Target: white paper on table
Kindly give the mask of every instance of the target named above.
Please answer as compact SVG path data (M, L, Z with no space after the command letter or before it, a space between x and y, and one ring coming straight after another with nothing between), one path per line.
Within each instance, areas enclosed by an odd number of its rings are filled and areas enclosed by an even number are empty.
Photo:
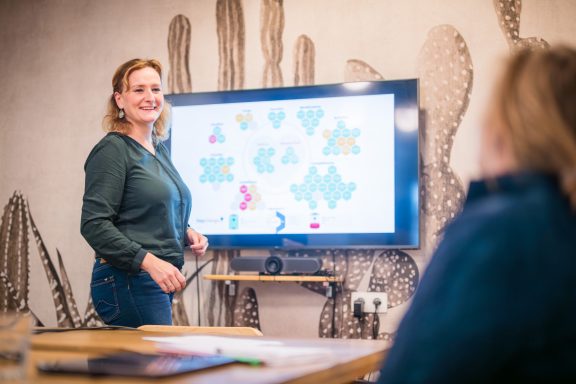
M287 345L281 341L261 340L199 335L191 335L187 336L146 337L142 339L155 342L157 349L166 352L186 354L217 354L235 358L245 358L256 359L268 365L302 364L323 361L334 356L330 349L317 347L296 347Z

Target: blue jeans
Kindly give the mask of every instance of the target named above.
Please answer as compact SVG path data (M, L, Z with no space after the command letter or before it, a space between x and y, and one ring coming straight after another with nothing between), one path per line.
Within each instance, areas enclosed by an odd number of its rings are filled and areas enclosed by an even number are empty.
M133 327L150 324L163 325L172 325L172 304L173 294L164 293L155 281L144 271L134 274L119 269L107 263L101 263L101 259L96 259L93 268L91 284L91 296L96 311L105 324L110 325Z

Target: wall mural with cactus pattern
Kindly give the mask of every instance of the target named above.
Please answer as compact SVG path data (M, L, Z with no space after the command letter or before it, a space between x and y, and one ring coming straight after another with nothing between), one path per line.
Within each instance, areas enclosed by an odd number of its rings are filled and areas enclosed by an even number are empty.
M422 250L418 253L400 250L360 250L298 251L280 252L283 257L321 257L324 267L343 279L334 296L326 298L326 288L320 283L300 283L309 293L324 296L325 302L317 321L319 337L392 339L395 333L384 330L377 314L369 314L363 322L353 317L349 306L351 293L359 288L360 282L368 280L368 290L388 293L388 309L408 302L416 290L421 273L420 269L440 238L444 227L461 209L465 196L465 187L450 164L454 139L469 106L474 79L473 59L466 41L455 26L446 24L431 28L421 46L413 76L419 78L422 111L421 152ZM79 310L59 251L50 256L24 194L16 191L4 208L0 230L0 309L31 313L42 324L29 303L31 245L35 246L50 287L58 326L67 327L94 326L101 325L90 300L82 315ZM284 28L287 21L283 0L261 0L258 31L263 62L260 81L260 87L280 87L286 85L312 85L322 69L316 66L316 51L320 48L308 34L300 33L294 41L284 41ZM241 0L216 0L214 13L205 17L215 17L217 42L218 76L215 88L219 90L243 89L245 85L246 27L244 4ZM260 311L256 289L249 284L234 282L212 282L203 294L207 298L205 320L208 325L249 326L261 329ZM194 27L185 15L174 15L168 26L167 47L169 60L167 88L169 93L192 92L194 83L190 60L191 38ZM538 37L521 38L520 33L521 0L493 0L493 14L511 51L520 47L547 48L549 43ZM332 64L344 68L341 82L388 79L383 63L368 63L361 57L351 57L344 62ZM230 274L229 262L234 257L242 257L240 250L212 251L212 258L195 267L195 271L187 276L187 290L194 286L202 271L217 274ZM173 321L178 325L191 324L185 305L184 290L174 295ZM285 57L292 61L293 74L283 74L280 64Z

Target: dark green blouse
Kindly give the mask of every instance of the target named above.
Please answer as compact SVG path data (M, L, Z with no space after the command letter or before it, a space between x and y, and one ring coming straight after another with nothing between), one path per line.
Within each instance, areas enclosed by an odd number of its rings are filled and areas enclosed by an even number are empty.
M183 252L187 243L186 234L191 207L191 194L170 160L169 153L162 143L157 144L155 156L130 137L116 133L108 133L93 149L85 162L85 186L81 222L81 233L96 253L96 257L102 257L115 267L132 272L138 272L142 261L148 251L178 267L183 266Z

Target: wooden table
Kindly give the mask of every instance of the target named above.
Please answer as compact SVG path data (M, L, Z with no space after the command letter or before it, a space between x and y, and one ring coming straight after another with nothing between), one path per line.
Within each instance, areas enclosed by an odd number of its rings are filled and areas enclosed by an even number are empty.
M255 384L264 383L349 383L369 372L378 370L389 344L383 341L334 339L311 339L301 340L258 337L258 340L277 340L291 346L316 348L320 347L329 348L333 351L333 355L325 361L287 366L251 366L244 364L235 364L160 380L163 383L224 383L228 384L245 383ZM169 334L164 332L160 333L137 330L72 330L66 332L37 334L32 336L29 366L29 382L38 383L136 383L151 381L138 378L92 378L88 376L48 374L37 372L35 365L40 361L44 361L91 356L118 351L154 352L154 343L143 339L144 336L186 335L182 333Z

